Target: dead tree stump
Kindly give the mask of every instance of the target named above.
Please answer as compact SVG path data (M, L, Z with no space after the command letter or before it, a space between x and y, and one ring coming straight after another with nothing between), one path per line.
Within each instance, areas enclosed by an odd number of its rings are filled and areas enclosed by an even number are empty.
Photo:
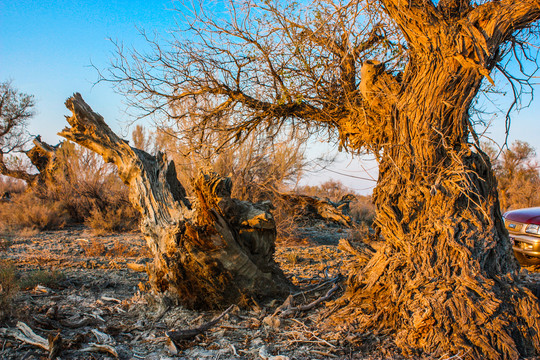
M40 136L37 136L33 141L34 146L29 150L24 152L39 172L35 174L29 173L25 170L9 169L6 165L3 158L3 155L0 151L0 174L22 180L27 182L28 186L33 187L37 185L42 185L51 179L53 172L57 165L56 160L56 152L60 144L52 146L42 141Z
M162 292L167 291L175 295L183 305L193 308L219 308L231 304L245 305L252 299L288 295L291 285L273 259L276 232L274 220L266 203L255 204L230 198L232 182L215 174L202 174L194 183L196 198L192 204L186 196L186 191L177 178L174 163L168 161L163 153L153 156L141 150L132 147L109 128L101 116L92 110L77 93L66 101L66 106L74 114L66 119L71 126L64 129L59 135L98 153L108 162L114 163L122 180L130 187L130 200L141 214L141 229L154 256L154 263L147 269L153 289Z

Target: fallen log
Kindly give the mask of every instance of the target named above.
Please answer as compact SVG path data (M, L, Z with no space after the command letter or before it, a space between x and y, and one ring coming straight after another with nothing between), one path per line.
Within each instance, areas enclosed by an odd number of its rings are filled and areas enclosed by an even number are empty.
M333 202L327 199L323 199L313 196L290 193L282 193L276 192L277 196L283 199L287 207L290 207L294 215L303 218L311 220L316 219L333 222L346 227L352 227L353 223L351 218L348 214L350 200L354 199L354 195L346 195L338 202Z
M18 322L16 325L16 329L6 328L0 328L0 335L5 336L9 336L25 343L31 345L41 348L49 353L48 359L55 359L62 349L62 339L59 332L55 335L49 335L48 340L38 335L26 324L22 322Z

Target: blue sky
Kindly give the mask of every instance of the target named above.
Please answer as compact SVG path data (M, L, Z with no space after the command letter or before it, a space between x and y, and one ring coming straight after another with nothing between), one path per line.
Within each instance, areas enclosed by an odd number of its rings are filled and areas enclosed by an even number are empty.
M109 39L118 39L126 44L135 46L144 44L139 35L138 28L161 32L174 26L173 4L170 0L96 1L66 1L62 0L42 1L19 0L15 1L1 1L0 8L0 80L11 79L15 87L21 91L35 96L37 101L37 114L31 123L31 132L42 135L48 141L55 143L60 139L55 134L63 128L65 123L63 115L67 113L63 102L74 92L81 92L86 101L97 111L101 113L111 125L126 118L123 112L122 98L114 93L110 84L102 83L93 86L98 77L93 65L100 69L106 68L112 55L113 47Z
M114 48L109 39L116 39L128 46L143 47L144 42L139 35L138 28L151 32L163 33L174 27L177 14L171 10L175 5L171 0L69 1L60 0L38 1L23 0L11 1L0 1L0 81L11 79L15 87L23 92L35 95L37 102L37 113L30 123L30 131L34 134L41 134L45 140L55 145L60 139L56 134L66 125L64 118L68 113L64 106L64 100L74 92L80 92L93 109L103 115L112 128L125 137L129 137L125 124L130 119L124 113L125 107L120 96L115 94L109 83L94 84L99 76L91 64L102 70L108 66ZM510 142L516 139L527 141L540 152L540 100L535 100L531 107L513 115ZM335 176L351 188L364 191L375 183L362 181L328 172L312 175L311 181L318 182ZM332 170L357 176L365 177L356 160L344 159ZM495 119L488 134L499 142L504 141L504 120L502 114ZM375 164L368 162L364 167L373 168ZM376 177L376 171L371 170L372 175Z

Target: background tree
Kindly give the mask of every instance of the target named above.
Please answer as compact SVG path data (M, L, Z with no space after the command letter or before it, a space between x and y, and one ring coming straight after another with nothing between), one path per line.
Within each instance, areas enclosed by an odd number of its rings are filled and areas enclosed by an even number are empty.
M488 144L483 144L484 149L490 157L493 164L493 168L498 184L500 202L502 211L536 206L540 206L540 166L536 159L536 151L531 145L525 142L516 140L509 148L505 149L499 154L497 150Z
M154 137L154 133L147 131L141 124L137 124L132 132L132 138L134 147L149 153L153 153L156 146Z
M12 86L11 81L5 81L0 83L0 174L11 176L18 178L23 177L23 180L30 180L27 175L26 169L22 169L19 163L13 158L5 158L5 155L12 153L23 151L23 146L29 142L31 138L27 131L28 120L34 115L35 102L33 96L20 92Z
M492 83L492 70L499 70L516 86L522 85L499 64L514 53L520 60L529 57L540 9L537 1L399 0L343 2L317 2L303 6L270 1L230 2L228 11L191 3L180 11L194 15L186 28L178 30L169 41L148 40L154 52L120 51L108 77L129 97L142 115L166 115L173 119L199 116L193 132L223 131L240 140L256 130L274 135L285 124L310 130L330 129L330 135L338 134L340 145L354 152L369 150L379 162L379 178L373 196L377 211L376 223L387 242L364 267L351 276L343 308L333 319L354 329L392 335L407 355L423 350L436 356L452 353L475 358L516 358L540 351L540 311L536 297L521 283L500 213L495 180L488 157L481 151L469 112L485 78ZM191 103L189 114L175 114L176 103ZM234 122L223 127L217 120L222 113L229 113Z

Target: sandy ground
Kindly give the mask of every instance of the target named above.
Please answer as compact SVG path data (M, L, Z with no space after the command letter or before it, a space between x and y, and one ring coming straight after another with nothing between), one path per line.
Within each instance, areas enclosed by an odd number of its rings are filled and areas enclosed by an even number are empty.
M196 312L177 306L167 297L152 295L140 290L147 280L146 273L132 270L135 266L128 264L143 264L151 260L140 233L94 236L85 227L71 227L63 230L22 235L1 234L0 259L11 261L22 279L35 278L30 288L20 289L12 304L13 313L0 327L13 330L18 322L23 322L36 334L46 339L59 333L62 339L60 359L195 359L264 359L273 360L296 359L402 359L390 340L372 339L360 348L352 348L340 339L332 338L317 326L332 303L326 302L311 310L283 318L271 317L281 302L254 304L250 310L233 307L219 323L201 335L174 346L166 335L167 331L194 328L218 316L220 312ZM341 286L332 299L336 299L343 290L343 283L335 280L338 274L346 274L353 261L352 257L336 247L337 239L347 237L345 229L320 229L306 231L306 237L295 244L278 244L276 258L285 272L303 291L294 298L297 303L307 303L325 294L335 282ZM0 335L0 359L47 359L48 353L37 346L28 344L9 335ZM530 282L540 283L538 273L530 269ZM309 238L312 232L318 232L318 237ZM331 235L325 237L320 235L321 231Z

